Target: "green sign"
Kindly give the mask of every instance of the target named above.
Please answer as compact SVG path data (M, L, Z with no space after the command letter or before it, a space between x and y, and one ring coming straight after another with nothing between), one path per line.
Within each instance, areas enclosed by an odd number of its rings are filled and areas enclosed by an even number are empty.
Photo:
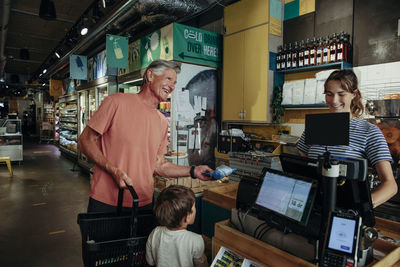
M222 40L221 35L196 28L174 23L173 26L173 54L174 60L182 61L204 65L218 67L221 63L221 46Z
M140 49L141 55L141 66L142 68L146 68L151 62L155 60L160 59L160 55L161 51L160 46L161 32L160 30L156 30L156 31L142 38L141 39L141 45Z
M128 68L128 38L126 37L114 35L107 34L106 37L106 50L107 66L111 67L112 68L124 68L122 69Z

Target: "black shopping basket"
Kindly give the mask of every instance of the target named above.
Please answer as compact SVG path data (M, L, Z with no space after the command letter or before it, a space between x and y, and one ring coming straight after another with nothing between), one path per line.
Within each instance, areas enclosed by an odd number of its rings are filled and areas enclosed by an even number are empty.
M151 211L138 213L138 197L132 186L127 186L133 197L133 201L132 212L122 212L123 189L119 191L117 212L113 213L86 213L78 214L78 223L80 227L82 239L82 256L85 267L103 266L107 267L116 266L148 266L145 257L146 242L148 236L155 226L155 221Z

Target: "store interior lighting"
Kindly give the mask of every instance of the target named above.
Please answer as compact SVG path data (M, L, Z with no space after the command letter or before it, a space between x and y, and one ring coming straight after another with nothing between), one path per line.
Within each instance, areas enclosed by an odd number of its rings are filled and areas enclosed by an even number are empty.
M47 71L47 69L44 69L42 73L45 74Z
M60 53L56 51L55 54L57 58L61 58Z
M87 34L88 32L88 27L87 23L88 25L87 20L89 20L85 17L86 18L83 18L80 30L80 34L83 36Z

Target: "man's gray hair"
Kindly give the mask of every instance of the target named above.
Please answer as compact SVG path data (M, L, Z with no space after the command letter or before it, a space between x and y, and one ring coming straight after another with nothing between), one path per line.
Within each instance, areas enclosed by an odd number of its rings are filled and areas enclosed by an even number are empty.
M178 74L180 73L181 69L181 63L179 62L163 60L155 60L149 65L144 73L143 80L143 85L147 83L147 73L149 69L152 69L155 75L161 75L164 71L166 69L172 69Z

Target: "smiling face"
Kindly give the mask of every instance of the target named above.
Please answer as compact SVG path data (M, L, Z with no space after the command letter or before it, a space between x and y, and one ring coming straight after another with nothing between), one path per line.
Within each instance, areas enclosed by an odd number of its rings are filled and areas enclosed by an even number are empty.
M351 113L351 103L355 96L355 94L349 92L342 88L341 82L337 80L331 80L326 84L325 95L326 104L327 104L330 111L330 112L334 113L343 112L347 112Z
M175 88L175 86L177 78L177 74L175 70L167 68L163 69L159 75L159 73L155 73L152 69L149 69L147 74L148 76L148 81L151 93L160 102L166 101L168 97L168 95L172 93L172 92Z

